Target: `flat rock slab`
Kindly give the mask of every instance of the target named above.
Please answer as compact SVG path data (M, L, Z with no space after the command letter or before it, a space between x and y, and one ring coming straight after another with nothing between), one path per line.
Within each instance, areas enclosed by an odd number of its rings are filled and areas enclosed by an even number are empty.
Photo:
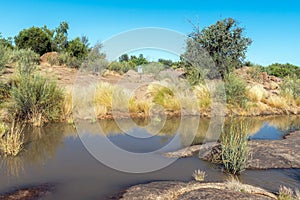
M251 156L247 168L250 169L263 169L286 168L300 168L300 131L296 131L288 135L282 140L252 140L248 142L248 147L250 148ZM198 153L199 157L204 160L211 161L213 156L215 158L220 157L220 144L216 143L209 143L202 145L197 145L193 146L174 152L165 153L164 156L174 158L188 157Z
M134 186L125 191L124 195L119 199L126 200L155 200L159 199L170 200L206 199L210 200L221 199L250 199L267 200L276 199L275 195L264 190L263 189L248 185L250 192L240 192L231 190L227 188L226 183L202 183L193 181L188 183L172 181L164 181L162 182L154 182L147 184L143 184Z
M53 186L51 185L39 185L41 186L37 186L29 188L25 188L16 190L9 193L4 194L0 195L0 200L34 200L39 199L48 195L53 190Z

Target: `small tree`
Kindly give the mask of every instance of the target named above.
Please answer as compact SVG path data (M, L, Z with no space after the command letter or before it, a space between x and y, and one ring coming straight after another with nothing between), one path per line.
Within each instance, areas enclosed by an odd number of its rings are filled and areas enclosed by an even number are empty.
M188 42L195 43L207 51L209 55L214 61L218 71L211 71L209 75L212 79L218 74L214 74L219 72L223 79L227 73L228 74L233 69L238 68L242 66L243 61L245 58L245 54L248 47L252 42L250 38L243 37L243 33L244 29L238 26L235 20L231 18L229 18L217 22L217 23L206 28L200 31L198 26L195 26L195 30L189 35L190 39ZM189 43L187 48L194 46Z
M34 27L30 27L32 28L22 30L18 35L14 38L16 46L20 49L30 49L37 53L41 55L52 50L51 47L51 40L49 36L44 32L42 28Z
M88 49L81 41L79 37L78 37L68 42L66 50L70 55L77 58L78 59L83 61L87 56L88 54Z

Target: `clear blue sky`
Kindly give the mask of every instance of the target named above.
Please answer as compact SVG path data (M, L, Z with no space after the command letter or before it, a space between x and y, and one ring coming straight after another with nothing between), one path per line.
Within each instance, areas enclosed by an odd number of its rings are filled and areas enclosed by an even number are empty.
M207 1L196 0L174 1L152 0L145 1L139 0L123 1L113 0L115 1L77 0L50 0L46 1L28 0L19 0L15 1L11 0L1 0L0 25L0 31L4 37L17 35L20 30L34 26L42 26L45 24L50 28L54 28L59 25L60 21L66 21L70 24L69 37L73 38L77 36L85 35L89 38L92 44L98 41L103 41L121 32L136 28L149 27L158 27L172 29L188 35L192 30L192 27L188 20L196 21L197 17L201 26L207 26L214 23L218 20L228 17L232 17L238 20L241 26L246 27L246 35L252 39L253 43L249 49L247 55L247 59L255 63L266 65L275 62L292 63L300 66L300 1L280 0L266 0L238 1L234 0L228 1L215 0Z

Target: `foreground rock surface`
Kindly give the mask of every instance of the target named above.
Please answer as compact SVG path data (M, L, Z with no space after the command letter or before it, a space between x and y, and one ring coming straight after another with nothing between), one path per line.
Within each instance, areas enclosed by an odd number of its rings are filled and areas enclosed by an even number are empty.
M4 194L0 194L0 200L34 200L42 198L47 196L52 191L53 187L54 186L48 185L42 185L38 186L35 186L35 187L19 189L15 191L8 193Z
M283 168L300 168L300 131L296 131L288 135L282 140L253 140L248 142L251 154L251 158L249 161L247 168L250 169L260 169ZM208 143L208 144L192 146L175 152L164 153L165 157L178 158L191 156L198 152L200 158L208 161L212 161L213 157L215 159L220 156L220 144L216 143Z
M243 185L247 187L247 192L241 192L232 190L228 188L226 183L210 183L190 182L188 183L172 181L166 181L162 182L154 182L147 184L143 184L134 186L125 191L124 195L119 199L126 200L155 200L160 199L169 200L173 200L204 199L212 200L219 199L246 199L265 200L276 199L275 195L264 190L263 189L248 185Z

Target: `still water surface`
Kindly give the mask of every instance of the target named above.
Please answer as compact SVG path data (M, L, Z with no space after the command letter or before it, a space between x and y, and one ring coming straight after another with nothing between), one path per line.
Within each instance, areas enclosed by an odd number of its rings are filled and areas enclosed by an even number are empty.
M33 129L29 127L27 131L27 142L26 151L16 158L1 158L0 183L0 193L7 192L18 188L27 187L44 184L49 184L54 185L54 191L45 199L107 199L130 186L153 181L168 180L173 180L188 181L192 179L191 175L195 169L205 170L209 176L205 177L207 181L223 181L228 177L221 170L219 166L202 161L196 157L186 158L179 159L170 166L154 172L138 174L119 172L104 165L88 153L77 134L73 126L66 124L50 124L40 129ZM86 123L86 132L82 133L91 139L96 138L100 139L106 137L121 148L131 152L142 153L153 151L159 149L174 139L174 134L179 132L179 137L176 137L177 143L170 148L174 150L187 146L186 139L189 133L188 128L190 123L197 121L193 118L186 118L182 120L178 118L174 118L166 121L166 122L160 131L153 135L152 127L147 126L148 121L136 121L136 126L126 126L126 120L121 121L122 131L114 121L106 120L101 120L99 123L102 128L101 132L96 125L91 123ZM249 133L251 139L281 139L289 132L300 128L300 117L288 117L269 117L265 118L259 117L247 119L250 126ZM242 182L259 186L272 191L277 191L280 185L285 185L292 188L299 187L300 183L300 170L296 169L281 170L279 169L272 170L247 170L240 177ZM193 143L198 144L203 142L205 134L209 124L209 119L201 119L198 127L196 136ZM152 137L145 138L136 138L125 133L128 132ZM215 140L212 135L208 140ZM183 122L186 126L178 126ZM112 152L105 152L109 154Z

